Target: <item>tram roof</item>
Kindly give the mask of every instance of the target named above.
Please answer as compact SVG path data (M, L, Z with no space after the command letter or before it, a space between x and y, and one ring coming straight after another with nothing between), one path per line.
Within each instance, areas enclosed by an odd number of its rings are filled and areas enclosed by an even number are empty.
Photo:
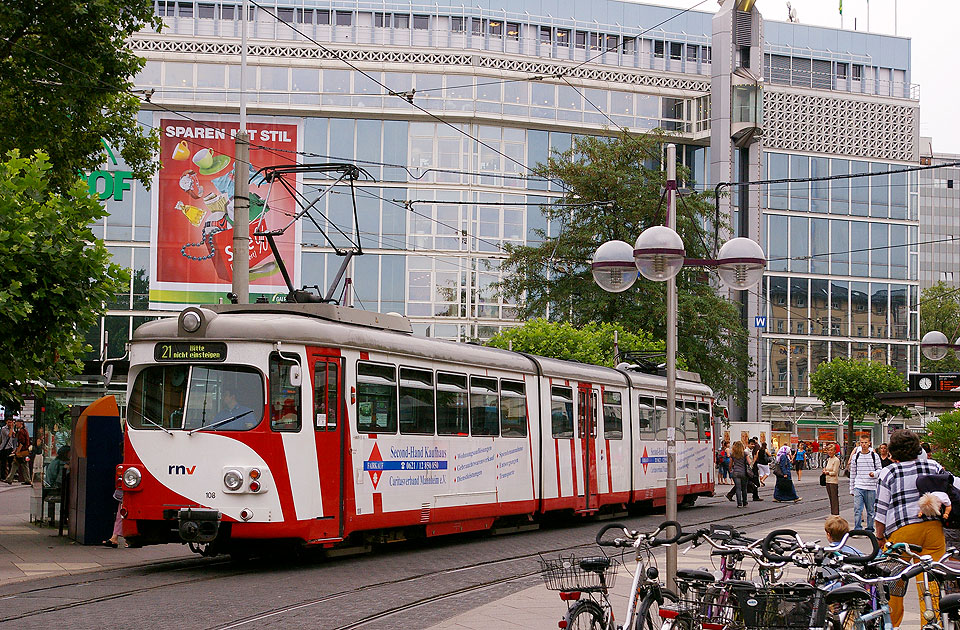
M601 366L530 355L481 345L412 336L408 318L398 315L376 313L324 304L251 304L247 305L216 305L200 307L204 322L200 332L191 334L181 330L179 318L166 318L142 324L134 333L132 341L191 340L254 341L294 343L345 348L362 351L387 352L432 360L536 374L535 360L543 375L554 379L581 380L604 385L625 386L628 378L634 387L665 388L665 378L661 376L621 371ZM711 396L710 389L703 384L677 379L678 393Z

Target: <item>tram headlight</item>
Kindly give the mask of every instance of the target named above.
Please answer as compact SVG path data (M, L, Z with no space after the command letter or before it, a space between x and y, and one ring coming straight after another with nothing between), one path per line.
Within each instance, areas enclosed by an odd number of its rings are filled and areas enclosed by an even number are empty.
M138 487L142 480L142 476L139 470L135 467L131 467L124 470L122 477L125 488L132 489Z
M224 475L223 481L225 486L230 490L233 491L239 490L243 484L244 480L242 473L236 470L228 470Z
M196 332L201 326L202 320L200 314L193 310L188 310L182 316L181 321L183 329L187 332L192 333Z

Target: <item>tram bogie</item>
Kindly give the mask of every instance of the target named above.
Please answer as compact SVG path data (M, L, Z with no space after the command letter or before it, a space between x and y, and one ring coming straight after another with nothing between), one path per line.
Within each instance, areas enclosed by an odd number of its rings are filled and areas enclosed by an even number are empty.
M490 529L498 524L528 524L552 512L591 515L618 513L642 502L663 503L666 462L665 379L656 376L525 355L492 348L412 337L407 319L320 304L254 304L187 308L179 318L146 323L135 332L132 342L124 463L118 468L118 485L124 489L124 535L142 543L191 542L207 551L287 539L322 549ZM678 382L678 491L685 500L714 491L709 427L712 392L695 381Z

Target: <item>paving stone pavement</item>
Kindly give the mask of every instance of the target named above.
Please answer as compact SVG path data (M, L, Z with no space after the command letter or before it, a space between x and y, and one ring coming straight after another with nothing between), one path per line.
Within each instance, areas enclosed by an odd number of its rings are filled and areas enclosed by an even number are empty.
M483 605L433 626L430 630L487 630L492 627L502 630L548 628L556 628L566 609L566 604L560 600L556 591L549 591L541 584ZM783 528L795 529L803 540L818 540L822 543L826 542L823 526L825 515L788 522L775 521L763 527L742 531L747 536L761 538L774 529ZM622 619L627 607L627 595L630 591L632 576L625 568L633 570L633 560L629 554L626 558L627 566L620 569L611 597L615 617ZM704 568L712 571L720 567L710 559L710 547L705 544L683 553L688 547L682 547L678 563L681 568ZM902 630L921 628L919 606L915 588L912 583L904 599L905 607L905 616L901 626ZM664 551L659 551L655 557L663 575L665 564ZM805 578L805 573L794 569L785 577ZM848 521L852 521L852 508L840 512ZM745 560L743 566L749 568L749 560Z
M29 505L33 488L19 485L8 486L0 483L0 585L8 584L40 577L82 573L105 569L142 565L161 561L195 557L185 546L167 545L135 549L80 545L66 536L59 536L57 527L36 525L30 522Z

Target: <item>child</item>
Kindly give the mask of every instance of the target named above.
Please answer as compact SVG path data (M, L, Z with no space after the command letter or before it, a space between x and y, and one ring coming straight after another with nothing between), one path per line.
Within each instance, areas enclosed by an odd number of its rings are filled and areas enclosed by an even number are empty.
M833 515L825 519L824 528L828 541L833 544L838 543L850 530L849 522L839 516ZM846 556L857 556L862 555L860 551L848 544L844 544L844 546L836 550L836 552Z
M918 501L918 505L919 511L917 515L919 518L923 516L940 518L944 521L948 521L952 508L952 503L947 493L936 491L923 494Z
M920 475L917 479L916 486L921 495L918 501L918 516L924 516L942 519L946 528L960 528L960 512L952 515L952 504L960 501L960 489L955 485L956 481L950 473Z

